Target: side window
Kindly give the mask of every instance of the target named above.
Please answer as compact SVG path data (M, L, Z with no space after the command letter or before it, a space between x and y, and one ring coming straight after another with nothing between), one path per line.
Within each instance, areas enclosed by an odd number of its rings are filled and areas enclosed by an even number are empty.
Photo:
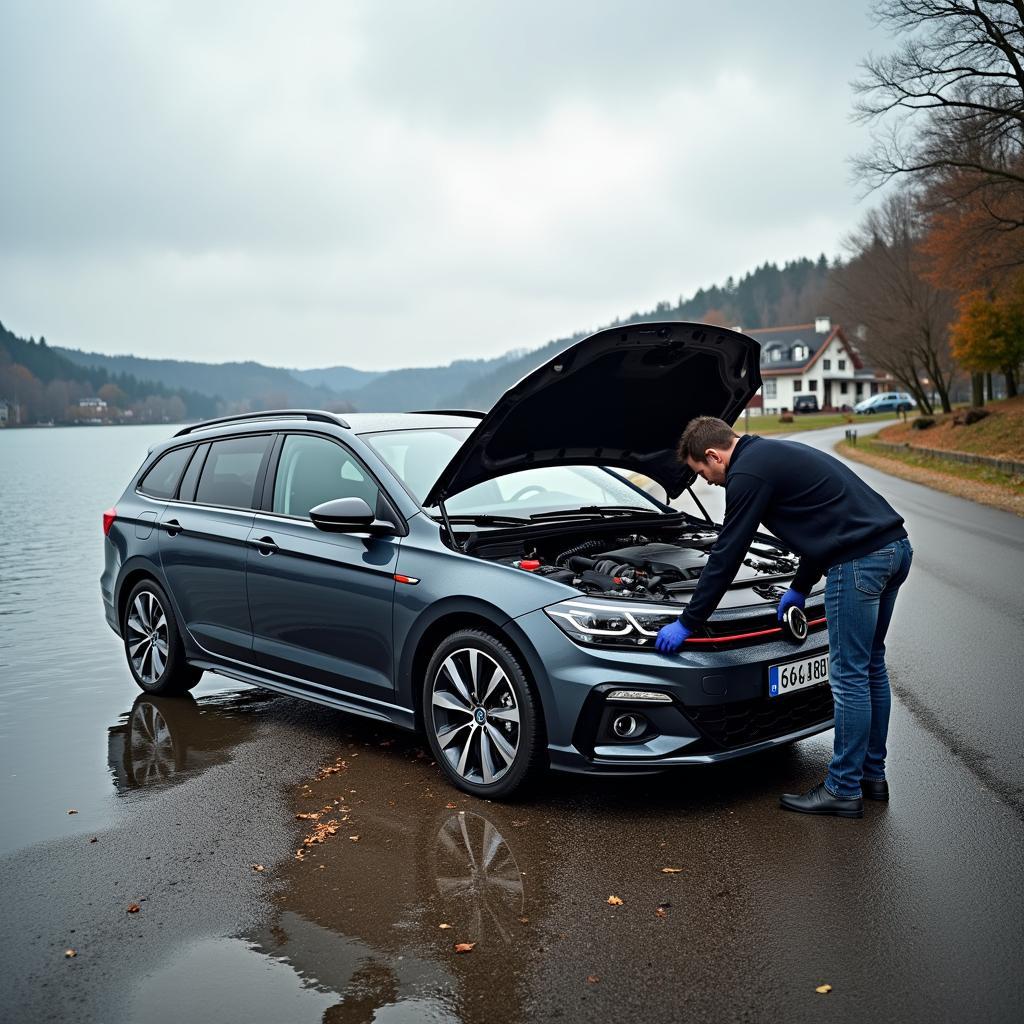
M254 489L261 463L269 443L267 434L249 437L235 438L212 442L209 453L203 466L195 497L196 503L242 508L253 508Z
M339 498L358 497L366 501L371 509L375 509L378 493L376 484L356 458L343 447L322 437L295 434L286 437L282 446L274 487L272 511L279 514L306 518L310 510L323 502Z
M206 455L209 449L209 444L201 444L195 449L195 453L190 461L181 481L178 493L179 500L189 502L193 501L199 474L203 467Z
M138 488L142 493L155 498L170 498L174 496L183 470L194 448L189 445L169 451L161 456L145 475Z

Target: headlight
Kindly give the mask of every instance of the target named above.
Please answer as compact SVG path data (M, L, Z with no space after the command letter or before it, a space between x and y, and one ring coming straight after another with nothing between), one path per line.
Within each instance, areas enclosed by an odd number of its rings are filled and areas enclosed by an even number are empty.
M678 618L681 607L632 604L628 605L569 599L543 609L550 619L567 635L579 643L594 645L622 647L653 647L655 638L661 628Z

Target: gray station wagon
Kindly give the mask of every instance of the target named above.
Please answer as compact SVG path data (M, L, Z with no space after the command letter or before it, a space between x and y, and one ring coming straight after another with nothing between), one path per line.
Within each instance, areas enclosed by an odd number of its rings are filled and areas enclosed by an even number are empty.
M797 558L770 535L760 534L708 628L671 656L654 650L656 633L686 605L718 532L691 488L695 476L674 455L678 437L691 417L712 414L733 422L760 385L758 343L738 332L699 324L653 323L610 329L581 341L522 379L486 413L451 411L340 415L314 410L269 411L188 425L152 451L104 521L105 567L100 584L109 624L122 639L132 676L151 695L183 694L207 671L425 733L438 764L455 786L483 797L507 797L546 767L578 772L634 774L728 759L788 743L833 726L822 587L808 597L803 628L777 622L776 602L796 571ZM648 492L652 480L674 501L688 491L695 511L672 507Z

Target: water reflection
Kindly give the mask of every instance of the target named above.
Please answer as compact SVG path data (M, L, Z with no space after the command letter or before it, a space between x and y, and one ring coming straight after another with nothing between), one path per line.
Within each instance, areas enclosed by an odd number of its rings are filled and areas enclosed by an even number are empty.
M443 822L434 841L432 870L440 896L451 909L450 916L469 922L468 939L481 949L489 942L499 940L507 946L511 943L511 925L523 915L525 898L522 872L507 842L491 821L479 812L457 811Z
M213 695L198 701L190 695L162 698L141 693L120 723L108 729L108 766L115 786L119 792L170 784L229 760L234 746L250 738L257 723L248 713L272 700L274 696L257 691Z

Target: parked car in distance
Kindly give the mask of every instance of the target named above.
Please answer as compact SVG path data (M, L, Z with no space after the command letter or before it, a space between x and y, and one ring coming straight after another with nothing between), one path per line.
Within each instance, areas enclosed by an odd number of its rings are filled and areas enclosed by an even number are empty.
M887 412L899 412L908 411L914 407L916 403L910 394L905 392L884 392L872 396L857 403L854 407L855 414L863 414Z
M440 769L455 786L483 798L506 798L547 767L575 772L636 774L726 760L792 742L833 727L823 586L808 595L803 615L779 624L775 606L796 572L798 558L770 534L757 534L733 583L706 627L672 656L655 650L654 637L686 607L719 531L691 489L696 476L676 455L677 440L691 417L708 414L734 422L761 385L758 343L738 332L700 324L644 323L606 330L579 342L526 376L484 413L448 410L340 415L313 409L242 414L192 425L152 449L103 523L105 565L100 582L107 621L121 638L132 677L148 695L183 695L206 671L424 733ZM633 473L657 482L673 500L688 492L701 516L660 501L634 481Z
M820 411L817 395L811 394L802 394L794 397L793 408L793 413L814 413Z

